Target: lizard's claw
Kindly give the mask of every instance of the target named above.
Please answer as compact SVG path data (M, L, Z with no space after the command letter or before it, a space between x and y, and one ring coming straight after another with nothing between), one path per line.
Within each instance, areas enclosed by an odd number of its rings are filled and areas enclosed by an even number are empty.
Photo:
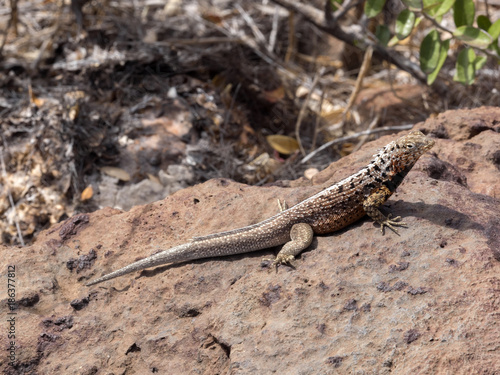
M387 218L388 219L386 219L380 223L381 227L381 231L383 235L384 233L384 226L386 226L396 233L398 236L399 234L397 230L394 226L408 227L407 226L406 222L401 222L401 216L398 216L392 219L391 218L392 214L389 214Z
M278 254L275 260L272 262L271 267L278 267L278 265L283 264L291 265L291 262L296 259L295 258L293 255L290 255Z
M262 260L268 262L266 261L273 262L270 264L270 268L275 268L277 269L279 265L284 264L288 265L292 265L292 263L291 262L295 260L295 256L291 255L278 254L275 259L266 258Z

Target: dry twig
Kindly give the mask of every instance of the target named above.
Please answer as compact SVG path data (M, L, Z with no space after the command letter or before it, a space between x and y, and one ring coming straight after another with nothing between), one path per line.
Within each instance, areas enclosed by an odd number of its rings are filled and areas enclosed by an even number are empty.
M296 136L302 155L306 154L301 141L300 134L300 128L302 120L304 116L310 100L311 95L315 88L318 82L320 77L324 74L326 68L322 67L316 74L311 85L311 87L299 113L295 129Z
M342 115L342 120L344 126L345 124L345 120L348 113L351 109L362 87L362 83L364 78L368 72L371 65L371 61L373 52L373 49L370 45L365 52L363 61L356 82L354 89L349 99L347 106L344 111Z
M290 11L288 20L289 22L288 43L288 45L284 60L286 64L290 61L296 49L296 41L297 43L295 36L295 19L294 15L295 15L293 11Z
M316 116L315 126L314 127L313 138L311 144L310 152L312 152L316 146L317 136L318 135L319 123L322 117L322 111L325 95L325 90L321 90L322 94L321 95L318 112Z
M367 134L361 136L361 138L357 144L353 149L352 152L354 152L360 149L364 143L366 143L367 140L370 134L371 133L367 133ZM375 128L378 123L380 118L380 114L376 114L374 118L371 122L366 130L367 132L371 131Z
M339 138L326 143L314 151L310 153L305 157L301 160L301 164L305 163L308 161L318 153L323 150L335 144L337 144L353 139L355 139L361 136L366 135L374 134L383 132L400 131L411 129L415 125L411 124L406 124L408 125L404 125L388 127L379 128L371 130L367 130L351 135Z

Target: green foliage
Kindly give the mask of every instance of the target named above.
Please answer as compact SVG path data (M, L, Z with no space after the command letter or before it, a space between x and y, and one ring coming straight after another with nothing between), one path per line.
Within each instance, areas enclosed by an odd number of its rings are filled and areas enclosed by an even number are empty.
M391 37L391 34L389 28L385 25L378 25L375 34L377 38L382 45L387 46L389 41Z
M456 61L456 72L453 79L468 86L473 83L476 76L476 72L482 68L486 62L488 56L500 63L500 48L499 44L500 28L500 20L491 20L485 15L476 15L476 9L474 0L401 0L406 7L398 16L394 26L394 34L391 38L390 25L381 25L377 27L376 36L380 43L385 46L392 46L411 35L421 21L427 19L433 21L430 31L421 42L420 49L420 66L423 72L427 74L427 82L430 86L434 82L448 57L450 43L452 39L458 42L459 52ZM382 11L386 0L365 0L365 15L369 18L375 17ZM455 28L450 30L446 28L441 24L443 16L452 11ZM451 32L451 39L441 40L443 38L449 38ZM480 53L479 57L476 52Z
M448 51L449 49L450 39L448 39L440 43L439 56L436 68L427 76L427 84L430 85L434 82L437 77L439 72L444 64L445 60L446 60Z
M429 32L422 42L420 49L420 65L423 72L428 73L432 72L436 69L439 60L441 43L439 33L434 29Z
M414 27L415 21L415 13L408 9L404 9L398 16L396 22L396 26L395 28L397 39L402 40L409 36Z
M475 12L475 8L473 0L456 0L453 6L453 16L456 27L465 26L472 26L474 20Z
M491 22L488 18L487 16L481 15L477 17L477 23L478 27L486 31L488 31L489 27L491 26Z
M486 61L486 57L482 56L477 56L472 48L464 48L459 54L457 60L456 72L453 80L469 85L474 82L475 76L476 71L484 65Z
M365 3L364 11L367 16L367 17L371 18L377 16L382 10L385 4L385 0L367 0Z
M439 18L441 17L449 11L453 6L455 2L455 0L445 0L443 1L438 1L435 5L431 7L427 10L426 8L426 11L429 15L435 18Z
M473 47L476 47L480 49L484 49L488 47L493 41L491 35L485 31L481 29L468 26L461 26L454 31L453 36L467 44Z
M329 0L332 7L333 12L334 11L338 10L339 6L338 8L337 4L341 4L342 2L342 0Z
M422 0L402 0L403 3L409 10L414 11L421 11L422 9Z
M498 39L500 35L500 20L497 20L496 22L489 26L488 31L488 32L494 40L498 41Z

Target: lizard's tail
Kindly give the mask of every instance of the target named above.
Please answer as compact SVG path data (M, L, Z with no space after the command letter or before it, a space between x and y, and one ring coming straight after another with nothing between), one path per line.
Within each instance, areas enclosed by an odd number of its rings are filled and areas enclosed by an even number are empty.
M128 265L122 268L87 283L86 286L91 286L111 279L137 271L169 263L175 263L179 258L178 253L188 254L193 246L192 243L186 243L158 253ZM183 260L189 260L187 256L185 255Z

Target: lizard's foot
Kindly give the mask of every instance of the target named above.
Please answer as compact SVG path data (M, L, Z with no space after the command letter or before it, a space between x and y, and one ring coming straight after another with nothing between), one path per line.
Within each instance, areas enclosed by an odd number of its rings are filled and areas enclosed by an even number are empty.
M396 233L398 236L399 234L397 230L394 226L407 227L407 223L400 221L402 216L398 216L392 219L391 218L392 214L389 214L385 220L379 223L381 226L381 231L383 235L384 233L384 227L386 226Z
M278 254L275 260L272 262L271 267L278 267L278 265L282 264L291 265L291 262L296 258L292 255Z
M277 268L280 264L292 265L292 261L296 259L293 255L279 254L278 254L275 259L266 258L262 260L268 262L273 262L270 264L270 268Z
M288 209L286 208L288 208L285 200L284 199L282 204L279 198L278 201L277 199L278 203L279 211L282 212L286 210Z
M305 223L298 223L293 225L290 231L290 241L286 242L276 257L273 261L271 267L276 267L281 264L293 265L291 263L300 252L306 248L311 244L313 237L314 233L312 228L309 224Z

